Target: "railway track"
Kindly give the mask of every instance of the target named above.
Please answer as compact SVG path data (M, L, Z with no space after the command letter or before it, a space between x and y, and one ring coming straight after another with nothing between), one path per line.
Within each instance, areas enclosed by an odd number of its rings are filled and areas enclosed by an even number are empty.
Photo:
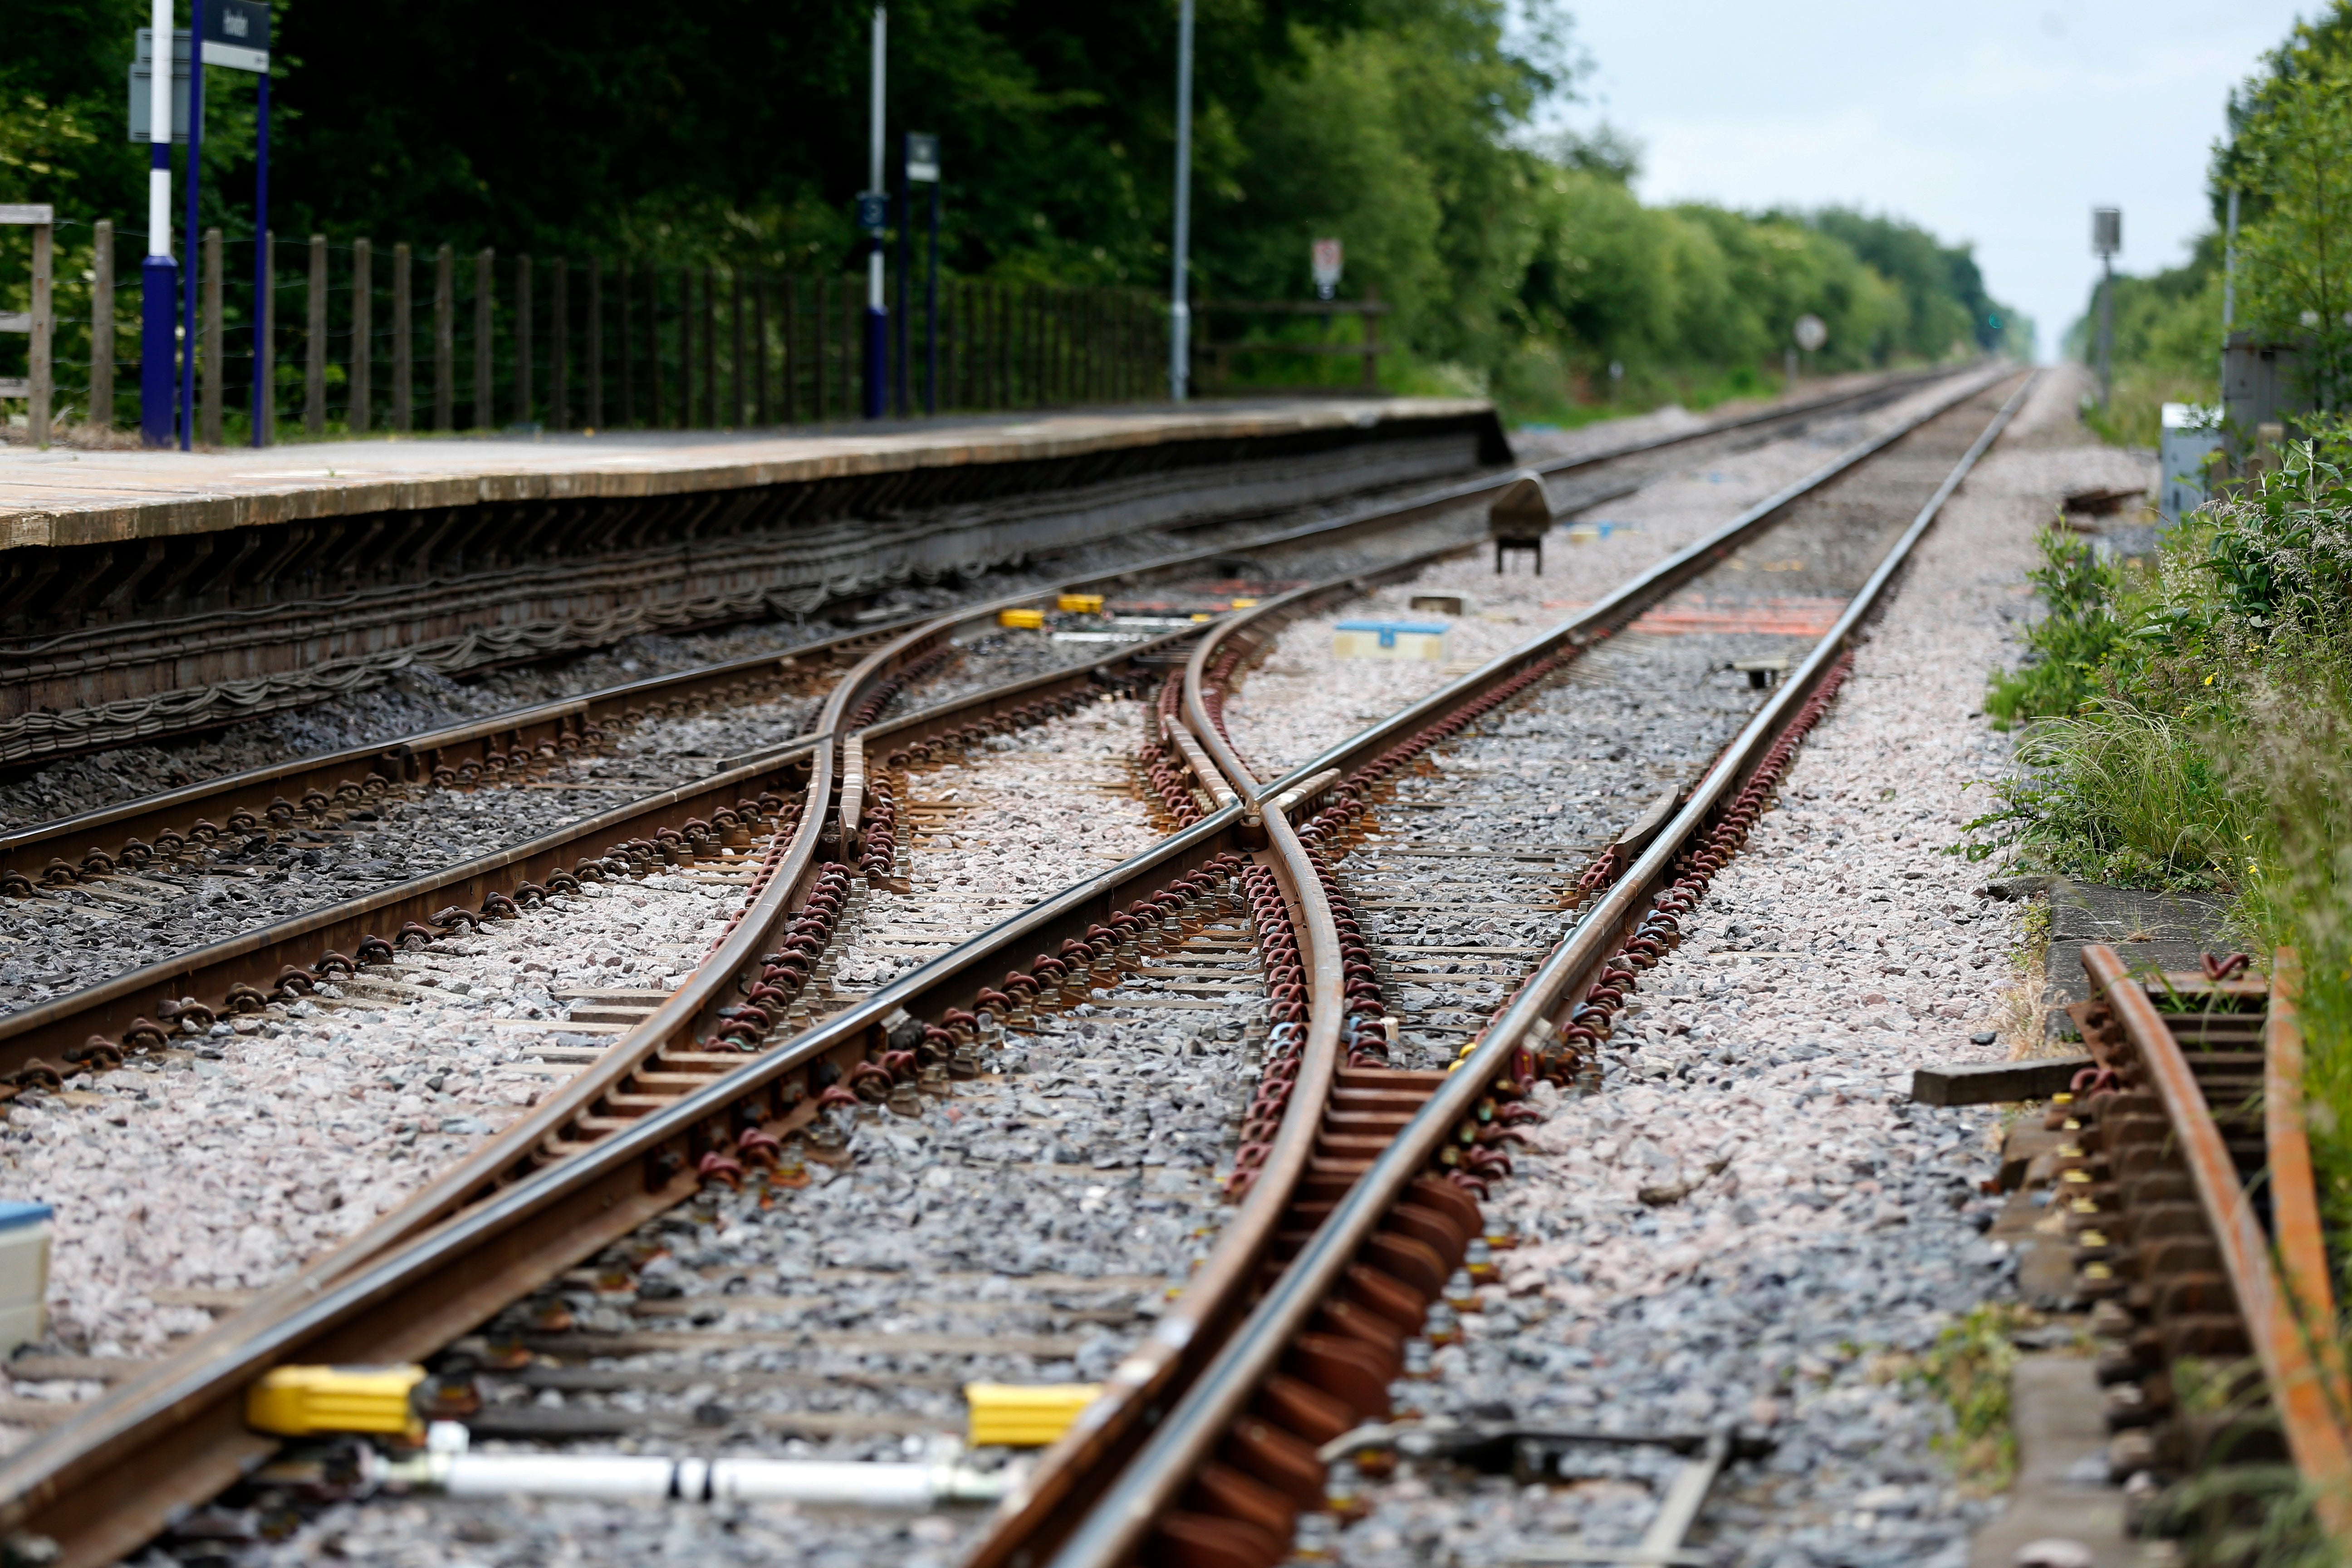
M12 1525L60 1541L69 1561L101 1561L154 1532L173 1500L210 1495L274 1447L242 1424L243 1386L273 1363L436 1357L488 1323L491 1338L466 1349L478 1372L568 1332L567 1273L608 1248L609 1296L639 1305L751 1294L724 1260L646 1291L645 1266L678 1258L658 1237L683 1205L730 1234L829 1162L903 1163L910 1189L948 1166L903 1149L957 1123L1038 1114L991 1061L1015 1062L1101 1100L1145 1036L1184 1068L1140 1097L1144 1127L1193 1135L1158 1191L1080 1188L1077 1207L1148 1243L1107 1294L1201 1266L1174 1301L1073 1305L1065 1282L1003 1304L1011 1319L1094 1313L1111 1394L1093 1406L1076 1449L1050 1454L1007 1524L1106 1485L1101 1467L1143 1442L1139 1414L1212 1371L1270 1259L1317 1247L1388 1157L1388 1134L1422 1126L1467 1076L1385 1066L1389 1051L1436 1044L1433 1022L1409 1043L1366 1026L1363 923L1333 882L1328 853L1372 786L1523 693L1892 442L1872 441L1549 636L1493 663L1354 741L1261 784L1214 723L1171 722L1205 711L1208 671L1242 624L1228 621L1172 682L1181 633L892 719L884 709L931 668L970 611L881 640L834 685L807 737L677 791L660 808L683 815L732 795L761 809L680 826L671 858L741 885L747 906L676 995L639 1003L619 1045L418 1200L116 1392L0 1472ZM917 868L898 831L921 816L923 776L999 738L1067 716L1079 702L1127 713L1151 750L1141 768L1177 832L862 994L824 973L878 892ZM1633 872L1703 819L1711 797L1613 845L1569 909L1586 935ZM1475 1241L1477 1148L1463 1180L1411 1178L1423 1247ZM1814 659L1769 699L1706 780L1738 774L1822 673ZM1243 1202L1223 1210L1208 1152L1235 1118L1259 1153L1242 1166ZM1114 1147L1003 1164L1141 1172ZM1277 615L1369 585L1361 571L1275 602ZM970 1306L916 1291L872 1309L951 1318ZM567 1387L535 1373L487 1388L491 1407ZM1381 1305L1336 1314L1360 1339L1404 1299L1370 1283ZM776 1291L743 1310L782 1313L782 1335L817 1304ZM824 1430L807 1410L776 1413L776 1432ZM662 1369L679 1394L702 1386L707 1368ZM397 970L388 942L343 966ZM1492 485L1423 503L1431 512L1490 495ZM1027 1359L1059 1363L1065 1345L1048 1332ZM921 1352L992 1366L990 1348ZM972 1273L1008 1273L1003 1253L981 1253ZM1391 1245L1408 1275L1427 1258ZM1160 1223L1171 1213L1205 1216L1189 1229ZM740 792L767 780L772 805Z
M2244 955L2206 960L2204 973L2137 971L2111 947L2091 943L2082 952L2093 999L2070 1008L2091 1056L2067 1092L2054 1097L2042 1127L2011 1136L2021 1198L2075 1265L2074 1293L2092 1305L2114 1478L2174 1481L2215 1475L2186 1525L2198 1529L2242 1510L2225 1478L2244 1467L2292 1465L2305 1479L2325 1531L2340 1540L2352 1521L2345 1499L2352 1473L2352 1405L2336 1334L2336 1308L2308 1146L2296 955L2283 949L2267 978L2248 968Z

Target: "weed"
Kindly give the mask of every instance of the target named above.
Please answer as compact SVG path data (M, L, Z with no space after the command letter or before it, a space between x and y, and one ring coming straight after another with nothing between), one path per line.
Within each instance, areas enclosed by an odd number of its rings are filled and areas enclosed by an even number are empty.
M1964 1489L1980 1496L2006 1490L2016 1468L2016 1441L2012 1425L2011 1377L2017 1356L2012 1336L2021 1329L2038 1324L2042 1320L2028 1308L2014 1302L1984 1303L1943 1331L1933 1346L1919 1358L1915 1374L1953 1411L1954 1430L1938 1440Z

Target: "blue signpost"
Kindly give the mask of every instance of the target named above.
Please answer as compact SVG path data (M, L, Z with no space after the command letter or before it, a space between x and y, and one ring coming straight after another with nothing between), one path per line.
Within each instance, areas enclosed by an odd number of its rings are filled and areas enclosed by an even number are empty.
M199 200L204 73L200 55L189 71L188 118L185 190L185 247L191 261L182 271L183 305L180 335L179 444L182 450L192 449L195 418L195 365L198 339L198 308ZM204 0L192 0L192 38L204 37Z
M149 57L147 131L150 156L147 250L142 270L141 422L142 444L152 448L171 446L174 433L174 386L177 268L171 251L170 164L173 128L174 45L172 0L152 0ZM138 85L134 60L133 89Z

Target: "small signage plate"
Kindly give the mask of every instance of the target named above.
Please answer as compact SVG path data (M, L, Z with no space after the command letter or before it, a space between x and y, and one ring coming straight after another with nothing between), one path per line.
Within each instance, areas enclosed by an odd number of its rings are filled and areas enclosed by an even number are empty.
M266 74L269 62L271 13L268 0L209 0L205 14L203 55L204 64Z

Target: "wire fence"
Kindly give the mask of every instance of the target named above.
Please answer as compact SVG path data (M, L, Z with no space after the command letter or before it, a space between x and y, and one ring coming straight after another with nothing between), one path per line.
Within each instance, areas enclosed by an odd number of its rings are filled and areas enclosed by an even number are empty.
M207 229L197 247L195 440L208 446L248 443L257 408L263 442L383 432L758 427L851 418L864 411L864 278L794 275L760 268L560 258L268 236L267 287L256 289L255 242ZM908 373L891 385L887 412L987 411L1139 400L1165 395L1165 305L1142 290L1004 283L943 276L938 291L936 375L929 348L934 327L919 286L890 356ZM54 355L58 421L126 427L138 426L144 231L60 217L55 226ZM26 275L0 237L0 280ZM11 374L9 344L0 339L0 375Z

